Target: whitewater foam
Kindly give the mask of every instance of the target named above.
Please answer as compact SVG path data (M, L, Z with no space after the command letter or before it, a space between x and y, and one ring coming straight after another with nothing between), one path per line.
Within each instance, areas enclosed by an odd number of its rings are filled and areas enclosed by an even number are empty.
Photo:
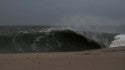
M114 41L112 41L109 47L109 48L116 47L120 47L125 46L125 35L118 35L114 37Z

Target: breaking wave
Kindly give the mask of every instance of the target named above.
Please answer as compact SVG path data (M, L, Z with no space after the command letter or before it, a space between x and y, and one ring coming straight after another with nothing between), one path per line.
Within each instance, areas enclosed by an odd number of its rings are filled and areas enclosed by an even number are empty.
M115 35L113 34L98 33L94 33L85 31L78 31L71 29L64 29L66 28L60 29L56 29L46 28L48 29L44 29L35 31L34 30L28 31L27 30L23 31L19 31L15 33L14 33L11 35L1 35L0 38L0 53L14 53L19 52L23 53L22 52L26 53L29 52L27 53L34 52L66 52L77 51L81 51L97 49L106 48L106 46L109 46Z

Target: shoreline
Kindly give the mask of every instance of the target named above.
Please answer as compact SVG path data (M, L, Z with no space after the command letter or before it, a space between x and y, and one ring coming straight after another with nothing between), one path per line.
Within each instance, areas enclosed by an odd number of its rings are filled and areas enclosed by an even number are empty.
M46 53L28 53L6 54L0 54L0 69L3 70L43 70L61 70L124 70L125 68L125 47L118 47L116 48L109 48L94 50L87 51L81 52L62 52Z

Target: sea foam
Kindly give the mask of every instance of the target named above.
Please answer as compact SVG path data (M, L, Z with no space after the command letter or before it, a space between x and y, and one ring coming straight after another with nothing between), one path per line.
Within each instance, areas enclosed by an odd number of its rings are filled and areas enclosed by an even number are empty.
M117 35L114 37L114 41L112 41L109 47L109 48L116 47L120 47L125 46L125 35Z

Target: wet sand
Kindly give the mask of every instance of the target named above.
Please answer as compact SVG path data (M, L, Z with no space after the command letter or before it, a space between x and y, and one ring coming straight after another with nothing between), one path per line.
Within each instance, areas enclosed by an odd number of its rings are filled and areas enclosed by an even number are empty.
M9 54L0 54L0 70L125 70L125 47L120 47L122 48L117 48L103 49L90 51L80 52L70 52L48 53L25 53Z

